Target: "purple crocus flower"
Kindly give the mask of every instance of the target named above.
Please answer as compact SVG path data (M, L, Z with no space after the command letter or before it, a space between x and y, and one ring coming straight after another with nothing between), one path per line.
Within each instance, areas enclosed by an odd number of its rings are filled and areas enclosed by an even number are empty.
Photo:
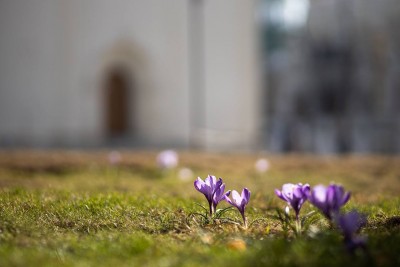
M280 198L285 201L294 209L296 216L296 220L298 220L298 216L301 208L304 203L307 199L307 196L310 190L310 186L307 184L304 185L300 183L296 184L287 183L282 186L282 192L275 188L275 194Z
M242 191L241 196L237 191L233 190L232 191L232 200L227 196L225 196L225 200L230 204L238 209L242 216L244 224L244 225L247 229L247 222L244 212L245 214L245 208L248 203L250 199L250 191L246 188L245 187Z
M365 237L355 236L356 232L363 226L366 224L366 218L358 213L358 212L354 210L346 214L340 215L338 219L338 225L342 232L344 237L344 240L349 251L354 251L358 247L364 247L366 243Z
M225 196L229 196L230 192L231 191L228 191L224 193L225 187L225 185L220 177L217 181L216 176L209 175L208 176L204 181L199 177L194 182L194 187L200 192L204 194L209 204L210 214L211 216L216 210L216 208L218 204L221 200L225 199Z
M308 198L311 203L319 209L320 209L325 216L330 220L334 219L339 213L340 208L347 203L350 197L350 192L345 192L343 186L332 184L327 187L322 185L318 185L312 188L311 192L308 194Z

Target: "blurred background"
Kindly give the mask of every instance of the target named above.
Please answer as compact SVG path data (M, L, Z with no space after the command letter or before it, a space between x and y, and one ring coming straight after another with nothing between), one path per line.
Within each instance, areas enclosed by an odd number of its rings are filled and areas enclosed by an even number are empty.
M400 30L400 4L395 0L220 0L84 0L0 0L0 148L95 148L100 147L163 148L167 147L224 151L310 152L323 154L342 153L379 153L394 154L400 152Z
M399 141L400 131L400 52L400 3L390 0L378 1L364 0L265 0L261 2L262 24L262 40L263 76L265 80L266 104L263 110L267 115L265 123L265 146L274 151L309 151L323 153L345 153L349 152L396 153L400 151Z

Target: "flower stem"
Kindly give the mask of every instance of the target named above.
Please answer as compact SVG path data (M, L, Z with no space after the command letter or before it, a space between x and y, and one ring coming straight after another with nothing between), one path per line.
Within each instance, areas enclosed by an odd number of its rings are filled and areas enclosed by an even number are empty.
M247 224L247 220L244 214L245 213L242 213L243 223L245 229L247 229L248 225Z
M297 235L301 234L301 222L299 218L298 214L296 214L296 220L295 224L296 228L296 233Z

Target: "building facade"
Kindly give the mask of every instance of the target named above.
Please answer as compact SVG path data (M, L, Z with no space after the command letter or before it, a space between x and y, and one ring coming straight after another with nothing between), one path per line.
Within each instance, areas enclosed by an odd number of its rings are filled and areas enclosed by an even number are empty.
M104 145L192 147L210 149L250 149L257 145L258 140L260 113L257 52L257 27L254 17L254 1L228 0L213 1L203 0L85 0L40 0L18 1L7 0L0 3L0 147L17 146L98 146Z

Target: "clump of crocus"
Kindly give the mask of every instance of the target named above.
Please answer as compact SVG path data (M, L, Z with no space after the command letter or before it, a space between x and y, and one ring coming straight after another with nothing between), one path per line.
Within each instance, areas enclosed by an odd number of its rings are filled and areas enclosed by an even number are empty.
M157 159L156 159L158 166L162 169L170 169L175 168L178 164L178 154L173 150L164 150L157 155Z
M225 197L229 196L230 192L231 191L224 192L225 188L225 185L220 177L217 181L216 176L209 175L208 176L204 181L199 177L194 181L194 186L199 192L203 193L207 200L209 204L209 213L211 217L216 211L216 208L219 202L225 199Z
M366 238L361 236L357 236L356 234L359 229L366 224L366 218L358 213L358 212L354 210L348 213L339 215L337 221L338 225L341 230L343 234L345 243L349 251L352 252L359 247L364 248L366 244Z
M241 196L237 191L233 190L232 191L232 201L226 194L225 198L227 202L238 209L243 219L243 223L245 228L247 228L247 220L245 216L245 208L248 203L250 199L250 191L246 188L245 187L242 191Z
M350 192L345 192L343 186L332 184L327 187L322 185L318 185L312 188L308 195L308 200L316 207L332 222L339 214L340 208L347 203L350 198Z
M304 185L300 183L296 184L287 183L282 186L282 190L275 189L275 194L280 198L285 201L292 207L295 212L296 218L296 228L297 232L301 232L301 224L299 218L299 213L302 206L307 199L310 190L310 186L307 184Z

